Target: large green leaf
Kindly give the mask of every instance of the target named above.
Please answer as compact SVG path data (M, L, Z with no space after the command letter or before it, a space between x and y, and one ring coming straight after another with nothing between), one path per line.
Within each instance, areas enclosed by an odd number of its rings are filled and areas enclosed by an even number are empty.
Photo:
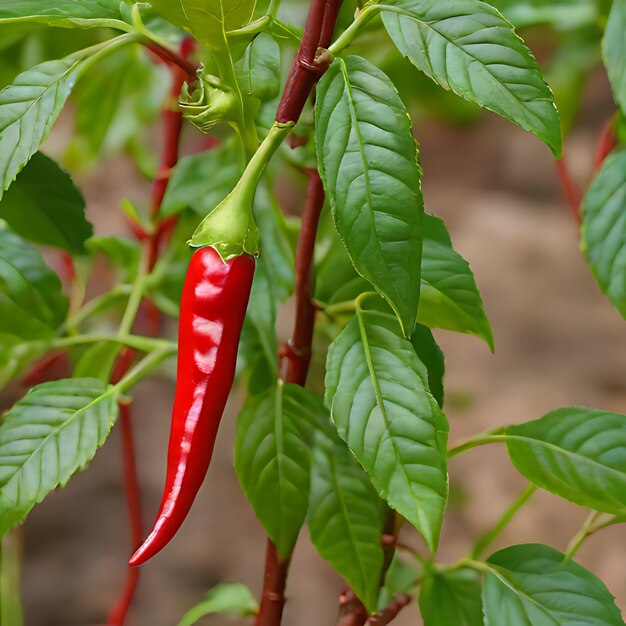
M85 252L84 243L91 235L94 230L85 217L85 201L69 175L50 158L38 152L31 159L0 200L0 218L4 219L16 233L34 242L55 246L76 254Z
M456 571L446 572L431 571L425 578L420 589L419 603L425 626L483 626L483 618L480 581L476 572L468 569L461 569Z
M581 234L581 246L587 257L599 286L626 319L626 151L623 150L612 154L605 160L599 173L591 185L583 200L584 213Z
M240 583L220 583L210 590L205 599L185 613L178 626L191 626L196 623L204 616L217 613L225 613L237 617L245 617L253 615L258 611L258 604L248 588Z
M76 81L82 59L74 55L61 60L47 61L20 74L13 83L0 91L0 197L49 134Z
M532 483L580 505L618 515L626 514L626 415L593 409L576 407L556 410L537 420L506 428L508 452L514 465Z
M428 327L418 324L415 328L411 341L417 355L426 368L428 376L428 386L431 393L438 403L443 408L444 394L443 380L445 372L445 358L431 331Z
M326 400L339 433L368 473L380 495L417 528L432 549L437 546L447 495L446 446L448 426L446 418L428 389L427 373L409 341L403 338L396 320L391 314L357 309L357 315L335 340L328 353L326 381Z
M46 495L58 486L64 486L75 472L81 469L89 462L106 438L117 416L116 395L100 381L93 379L64 379L38 385L32 389L5 414L0 425L0 535L4 534L13 526L24 518L36 503L41 502Z
M424 245L422 261L422 281L418 315L418 321L427 326L472 334L484 339L493 351L493 337L490 324L484 310L481 296L468 263L454 250L449 234L443 221L427 213L424 217Z
M540 137L558 158L562 150L561 128L552 93L544 81L535 59L509 23L495 8L478 0L397 0L383 6L383 22L396 46L413 64L444 88L497 113Z
M524 544L506 548L492 555L487 563L489 570L484 577L483 602L487 626L620 626L625 625L613 597L601 580L557 550L541 544Z
M0 223L0 333L7 333L27 339L49 337L65 318L68 306L67 300L61 292L61 283L58 277L44 262L39 252L32 246L5 227Z
M168 216L176 214L188 207L204 217L222 201L232 190L241 175L243 162L241 155L231 142L226 142L221 146L192 155L181 158L173 170L160 210L163 216Z
M267 533L281 555L285 557L290 555L307 512L310 486L310 448L314 425L324 411L321 401L301 387L279 381L278 385L248 399L239 416L235 446L235 467L241 487Z
M381 541L386 509L365 472L357 462L343 441L320 430L316 435L311 474L311 490L308 525L312 542L319 552L348 583L370 612L376 611L381 572L384 556Z
M0 91L0 196L11 184L17 175L47 137L60 113L75 83L83 72L90 68L94 63L135 39L129 35L123 35L93 48L84 50L60 60L47 61L25 71L18 75L12 83Z
M171 22L193 34L203 45L213 52L223 52L227 47L225 32L235 30L247 24L252 16L255 5L255 0L152 0L151 4L158 12Z
M337 229L355 267L389 302L401 321L405 335L410 336L416 319L419 297L423 207L420 185L420 170L409 117L399 95L386 75L363 58L350 56L335 60L318 85L315 111L316 139L319 168L332 208Z
M53 2L45 0L2 0L0 7L0 29L3 24L26 23L35 23L58 27L78 27L82 28L99 27L127 28L120 13L120 0L57 0Z
M263 102L271 100L278 95L280 87L280 48L275 39L267 33L261 32L252 39L243 52L242 58L238 60L235 66L236 73L242 94L254 97Z
M616 101L624 112L626 112L626 0L613 0L612 6L606 26L603 42L603 52L605 64Z

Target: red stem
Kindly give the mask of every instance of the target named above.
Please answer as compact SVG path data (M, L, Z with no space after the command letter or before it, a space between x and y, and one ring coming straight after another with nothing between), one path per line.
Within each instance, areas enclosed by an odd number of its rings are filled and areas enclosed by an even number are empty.
M196 73L199 67L196 63L189 61L183 53L179 54L154 43L145 43L145 47L167 64L181 69L185 74L187 79L191 81L196 80ZM193 41L188 38L186 38L183 43L188 40Z
M604 124L597 147L594 159L594 174L599 169L606 158L617 145L618 142L615 130L615 126L617 121L617 114L613 114Z
M132 425L131 404L119 403L122 444L124 484L131 536L131 551L133 552L142 544L142 521L140 503L140 494L137 473ZM118 599L108 615L107 622L108 626L123 626L127 614L134 596L139 580L140 569L128 567L125 583Z
M574 182L569 171L564 157L560 160L556 160L555 165L561 185L562 191L572 214L578 225L581 225L580 207L581 201L582 200L580 191Z
M295 319L292 337L282 349L284 378L287 382L304 386L310 362L311 348L315 317L315 309L312 299L312 265L315 240L320 216L324 201L324 190L318 173L315 169L311 174L302 219L302 227L299 235L296 258L295 301ZM280 624L285 601L284 591L289 567L289 559L281 559L273 543L268 539L267 545L263 592L255 626L276 626Z
M295 322L293 335L282 352L285 357L285 381L304 385L310 360L315 311L311 298L311 272L313 252L318 223L324 200L324 194L319 176L316 172L311 175L298 244L296 259L295 297L296 303ZM316 62L316 52L320 46L326 47L330 41L342 0L312 0L304 33L277 110L276 120L280 122L296 122L316 81L320 78L327 66L327 60ZM284 594L290 559L282 560L272 542L268 538L264 575L264 584L256 626L280 626L285 600Z
M367 626L385 626L395 619L401 610L411 602L411 597L404 594L396 597L386 608L371 616L367 622Z
M302 226L299 234L295 266L295 322L292 336L285 346L284 355L284 380L304 387L311 357L311 348L314 326L315 308L312 302L312 267L315 239L325 196L322 182L317 170L313 170L310 175L308 190L302 217Z
M313 87L327 68L329 58L324 56L318 57L318 49L325 48L329 45L335 26L342 0L312 0L310 9L301 44L292 64L280 102L277 109L276 120L282 123L291 122L297 122Z
M162 114L164 139L159 168L152 185L150 201L150 212L155 226L153 234L146 237L144 233L136 233L143 245L149 248L148 272L152 270L158 258L162 239L174 226L175 220L170 219L160 220L159 212L170 178L171 171L178 161L180 137L182 126L182 115L175 106L184 82L188 79L195 79L195 65L186 60L195 48L195 42L190 38L185 38L180 44L180 56L157 46L147 46L156 54L167 62L171 70L171 85L169 95ZM130 404L119 404L122 447L124 486L128 513L131 538L131 554L135 552L142 543L143 535L135 449L132 427L132 418ZM118 599L109 614L107 624L111 626L123 626L127 614L138 584L140 569L128 567L124 586ZM120 355L112 376L112 383L118 382L129 369L134 355L132 351L124 349ZM160 313L152 301L147 299L143 301L147 312L151 335L155 336L159 334Z
M368 616L366 609L351 589L349 589L340 596L340 602L339 615L335 626L362 626L366 623Z

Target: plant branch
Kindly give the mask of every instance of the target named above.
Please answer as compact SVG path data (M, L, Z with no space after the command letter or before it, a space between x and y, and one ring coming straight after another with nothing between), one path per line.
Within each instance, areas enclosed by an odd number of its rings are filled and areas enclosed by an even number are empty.
M366 623L368 616L366 609L351 589L349 589L340 596L339 605L339 613L336 626L362 626Z
M366 626L385 626L395 619L401 610L411 602L411 596L404 594L399 595L384 609L371 616L366 623Z
M277 109L276 121L283 123L290 122L297 122L313 87L327 68L331 59L330 55L318 54L319 49L328 48L335 26L342 0L312 0L310 9L301 43L289 73L284 91Z
M285 352L285 381L304 385L309 366L315 313L311 290L312 284L311 277L313 252L319 219L324 200L323 188L318 173L314 171L311 175L303 216L296 257L295 299L296 303L294 330ZM326 69L327 64L316 65L316 52L319 46L327 46L332 35L342 0L312 0L304 33L277 110L276 121L285 124L296 123L315 83ZM284 594L289 567L289 559L281 559L273 543L268 539L265 565L264 584L256 626L280 626L285 600ZM322 40L322 33L328 40Z
M596 173L600 168L606 158L618 144L615 127L617 122L618 116L616 112L606 121L601 132L594 158L593 173Z
M507 438L502 428L497 428L477 435L458 445L453 447L448 450L448 458L452 458L468 450L484 445L493 443L506 442Z
M571 540L566 549L566 556L570 559L574 557L588 537L595 532L594 525L602 514L597 511L591 511L581 528Z
M164 62L181 70L185 73L185 78L191 82L196 81L196 73L199 67L196 63L190 61L186 58L170 48L159 44L153 41L144 41L144 46Z
M533 484L529 484L516 500L510 506L494 526L477 540L471 553L471 559L477 559L484 551L500 534L509 523L515 515L527 502L537 489Z

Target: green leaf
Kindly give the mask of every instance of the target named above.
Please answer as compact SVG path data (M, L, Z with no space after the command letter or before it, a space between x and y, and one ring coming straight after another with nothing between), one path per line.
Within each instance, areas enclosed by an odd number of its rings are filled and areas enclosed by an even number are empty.
M514 426L509 426L506 430L508 452L515 467L532 483L566 499L586 507L618 515L626 515L626 415L601 410L576 407L556 410L537 420Z
M355 267L389 302L401 321L404 334L410 336L416 319L419 298L423 205L420 187L421 174L409 116L394 86L386 75L363 58L351 56L334 61L318 85L315 110L316 138L319 167L326 191L329 197L337 229Z
M45 355L51 349L50 342L46 340L30 341L25 341L21 338L12 334L0 332L0 390L4 388L10 381L16 378L23 372L27 365L36 359Z
M157 12L173 23L191 33L208 49L214 52L221 52L228 49L225 32L238 29L247 24L251 18L255 7L255 0L152 0L151 4Z
M420 360L426 367L428 376L428 386L431 393L441 408L443 407L444 397L444 393L443 380L445 372L445 362L444 355L434 338L432 333L429 328L418 324L415 328L411 341L417 355Z
M173 169L160 211L162 216L174 215L188 207L204 217L212 210L230 193L241 176L243 162L239 152L231 142L226 142L222 145L197 154L181 158L178 163Z
M58 277L44 262L40 254L36 249L6 228L0 223L0 333L9 333L26 339L47 337L52 336L54 331L63 321L67 312L68 302L61 292L61 283Z
M32 389L5 414L0 425L0 535L4 535L8 530L23 519L36 503L41 502L46 495L58 486L65 486L73 474L85 466L104 442L117 416L116 395L100 381L93 379L64 379L38 385Z
M626 113L626 0L613 0L612 6L607 22L602 46L604 60L615 99L622 111Z
M594 24L599 17L598 4L592 0L551 0L547 2L543 0L490 0L489 4L496 8L512 23L518 28L541 24L549 24L560 30L571 30Z
M456 571L446 572L433 571L423 581L420 592L419 603L425 626L483 626L483 619L480 580L475 570L461 569Z
M271 100L279 94L280 86L280 48L275 39L267 33L262 32L255 36L245 49L242 57L235 65L236 75L243 95L252 96L263 102Z
M258 611L258 604L248 588L240 583L221 583L209 591L204 600L185 613L178 626L193 626L204 616L217 613L226 613L235 617L245 617L253 615Z
M260 394L249 398L239 416L235 446L235 467L241 487L265 530L283 558L290 555L307 512L310 483L310 445L314 425L324 411L321 401L301 387L279 381L278 385Z
M386 509L367 475L351 454L344 442L320 429L316 434L311 473L311 491L308 520L308 526L312 542L318 551L347 582L370 612L376 611L381 572L384 556L381 541Z
M85 201L69 175L51 159L37 151L17 177L15 181L0 199L0 218L4 219L16 233L34 242L58 247L74 254L84 253L84 241L92 235L93 229L85 217Z
M61 60L47 61L18 75L14 82L0 91L0 194L9 187L17 175L47 137L64 105L77 78L82 59L74 55Z
M110 381L112 372L117 356L120 351L120 345L113 342L104 342L96 343L88 348L81 356L77 362L73 372L74 378L94 378L106 383Z
M86 243L88 250L92 253L102 253L111 265L122 270L123 281L126 282L132 281L136 277L140 260L140 244L136 241L132 241L125 238L113 236L106 237L92 237Z
M624 622L611 594L600 579L558 551L541 544L524 544L506 548L492 555L487 563L489 570L485 576L483 592L484 612L487 626L581 626L623 626Z
M448 426L446 418L428 389L427 373L409 341L403 338L395 318L387 314L357 309L357 315L335 340L328 353L326 381L326 400L339 433L371 477L373 484L384 499L418 529L431 549L436 549L447 498L446 446Z
M581 246L588 259L597 282L625 319L626 317L626 151L622 150L612 154L605 160L599 173L592 183L583 200L584 213L581 234Z
M98 72L88 72L77 85L72 95L72 100L76 107L74 140L70 147L69 154L80 166L126 150L133 151L133 146L143 142L144 149L154 158L151 147L145 143L145 127L157 118L168 95L169 85L168 69L162 64L155 64L140 46L124 48L98 64ZM106 98L102 97L103 92L107 94Z
M243 357L245 367L248 373L248 390L253 395L274 385L277 377L278 367L278 352L275 328L276 322L276 304L275 295L272 289L267 259L262 256L258 259L244 326L243 339L240 343L240 353Z
M495 8L478 0L452 0L445 2L434 0L398 0L383 7L382 19L389 34L399 51L417 67L441 86L504 117L541 138L558 158L562 151L561 129L552 93L543 80L540 70L532 54L515 32L511 25Z
M491 327L484 310L482 300L472 272L467 262L453 249L451 239L443 221L435 216L425 214L424 219L424 245L422 261L422 282L418 314L418 321L426 326L473 334L485 340L493 352L494 347Z
M0 7L0 29L4 24L27 23L45 24L49 26L75 28L108 27L125 29L129 27L123 22L119 7L121 3L120 0L57 0L53 2L42 0L2 0Z
M384 586L381 588L378 603L379 610L388 606L393 600L396 595L409 593L418 585L420 585L423 577L423 569L418 561L414 559L408 560L402 557L397 549L394 553L391 563L386 573Z

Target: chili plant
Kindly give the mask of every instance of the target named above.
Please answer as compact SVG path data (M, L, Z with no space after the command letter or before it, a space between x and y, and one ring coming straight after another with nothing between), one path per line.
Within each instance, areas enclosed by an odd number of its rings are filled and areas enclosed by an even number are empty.
M406 58L420 88L429 89L419 73L455 97L493 112L539 137L558 160L562 157L562 127L553 96L532 53L500 11L521 27L549 23L559 35L549 74L584 41L603 54L617 109L601 139L594 180L582 204L582 245L599 284L622 314L626 314L626 161L621 130L626 97L626 2L559 1L399 0L362 3L319 0L284 11L278 0L154 0L150 3L125 0L4 0L0 6L0 41L15 63L1 67L5 87L0 93L0 382L19 381L31 388L4 413L0 427L0 531L3 535L1 624L20 625L19 568L11 532L41 500L89 463L119 417L133 553L126 583L107 618L109 624L124 624L141 571L180 529L208 469L218 426L235 375L248 394L238 419L234 458L239 483L268 537L263 590L258 604L242 584L219 585L181 620L184 625L221 610L254 617L258 626L280 625L291 558L303 524L317 550L344 579L337 625L389 624L408 603L418 602L426 626L625 624L606 585L573 559L590 534L626 520L626 416L606 409L561 407L529 423L505 425L449 448L443 386L444 362L431 328L473 334L494 349L491 328L470 266L454 249L444 221L424 209L418 148L407 106L385 69L389 55ZM499 521L456 563L440 563L437 553L448 496L447 459L494 442L505 446L513 465L530 483ZM85 201L66 171L39 150L71 97L74 101L74 131L63 161L73 169L125 150L153 182L149 202L120 201L132 238L98 236L85 216ZM178 353L178 370L163 502L148 540L142 534L131 415L134 386ZM587 521L565 553L541 544L513 545L488 556L490 544L538 488L591 510ZM285 176L308 180L300 219L284 218L276 192ZM113 287L91 298L95 258L103 256L118 276ZM289 339L281 346L276 333L276 309L291 297L293 322ZM144 134L162 106L160 159L155 159ZM403 525L419 532L423 547L407 550L397 539ZM179 318L178 344L161 335L165 316ZM59 277L46 263L36 245L58 250ZM33 40L45 58L33 67L20 67ZM580 214L576 192L562 163L560 169L576 217ZM567 76L558 85L579 85L580 76Z

